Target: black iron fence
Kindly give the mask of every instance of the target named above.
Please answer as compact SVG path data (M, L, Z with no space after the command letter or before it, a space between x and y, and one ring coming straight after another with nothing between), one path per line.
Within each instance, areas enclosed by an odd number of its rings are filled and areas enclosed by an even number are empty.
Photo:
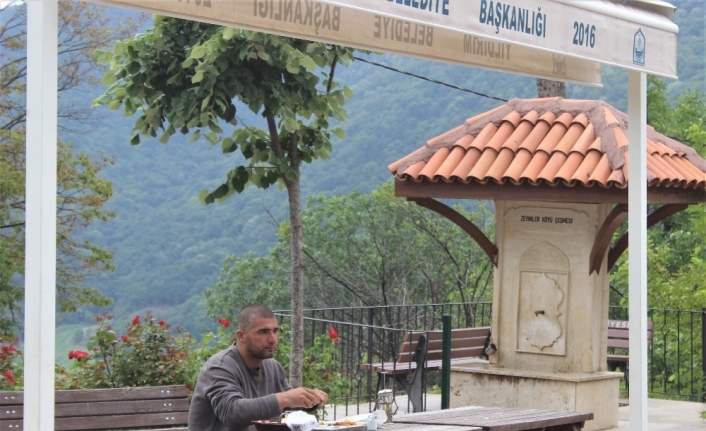
M315 339L328 331L332 327L337 331L339 340L337 361L340 366L339 373L349 377L350 385L328 396L337 404L345 406L345 415L352 415L369 412L374 403L378 387L378 374L365 365L382 362L395 362L397 358L405 333L417 330L422 331L440 329L442 316L451 315L454 328L490 326L492 304L488 301L478 303L455 303L412 305L396 305L372 307L351 307L308 309L304 310L304 350L314 345ZM435 387L439 377L432 373L425 378L425 389ZM393 384L391 378L386 386L396 392L403 390L402 386ZM284 319L288 318L289 310L274 311L279 316Z
M490 326L492 304L488 302L475 303L464 303L308 309L304 311L305 350L313 345L315 338L327 333L332 326L338 333L337 353L338 373L346 377L349 383L335 393L330 393L330 399L339 406L344 406L345 415L352 415L368 412L373 407L378 383L378 374L364 366L379 362L394 362L397 358L402 341L406 332L414 330L432 330L441 329L441 316L452 315L453 328ZM706 310L697 311L649 309L647 319L655 323L652 346L648 354L649 397L692 401L706 401L706 365L704 361L706 354ZM628 320L627 308L611 307L609 319ZM425 391L435 389L439 379L438 373L428 373L425 379ZM275 313L283 320L288 318L289 311L280 310ZM402 386L390 383L386 385L397 392L403 390Z
M652 345L648 353L648 387L649 397L690 401L706 401L706 310L694 311L652 308L648 312L647 320L654 323ZM628 309L623 307L611 307L609 314L610 319L629 320Z

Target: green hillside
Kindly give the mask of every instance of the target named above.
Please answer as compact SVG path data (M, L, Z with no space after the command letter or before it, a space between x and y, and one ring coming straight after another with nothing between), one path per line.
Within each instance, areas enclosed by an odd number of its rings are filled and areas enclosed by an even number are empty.
M115 164L104 171L106 177L114 182L115 195L107 205L118 217L104 224L93 224L84 234L86 238L113 251L117 271L89 281L115 300L113 311L121 320L149 310L173 324L199 333L208 324L201 310L201 293L216 282L225 255L243 255L249 251L263 255L275 241L276 223L286 220L286 193L275 188L268 190L249 189L221 204L203 205L196 199L199 191L217 185L235 162L205 142L188 143L174 139L166 146L154 140L133 148L128 142L133 118L123 118L119 113L102 109L96 112L97 122L71 126L72 132L61 131L61 139L74 141L79 151L114 154ZM347 68L337 70L337 77L354 90L354 97L346 104L349 120L343 125L348 137L335 145L331 160L304 166L302 182L305 194L341 195L357 190L366 192L391 178L386 166L420 146L425 141L458 125L471 116L498 106L500 102L357 61ZM535 79L390 55L370 55L368 59L405 71L504 99L536 97ZM704 2L700 0L673 1L679 8L675 20L680 27L678 72L681 80L667 84L673 98L688 88L706 92L705 15ZM603 99L620 109L626 110L626 72L604 67L604 88L568 86L569 97ZM98 87L70 96L86 107L103 89ZM249 126L260 126L260 120L242 106L237 113L240 122ZM97 310L84 310L83 314L61 316L66 323L83 321Z

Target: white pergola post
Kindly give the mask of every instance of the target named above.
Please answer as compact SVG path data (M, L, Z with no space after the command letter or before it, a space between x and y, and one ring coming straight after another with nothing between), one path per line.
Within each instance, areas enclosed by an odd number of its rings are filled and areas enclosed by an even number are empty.
M54 378L56 279L56 206L57 180L57 132L58 0L28 0L27 63L26 201L25 222L25 311L24 358L24 431L54 431Z
M629 393L630 413L630 431L643 431L648 429L647 406L647 315L647 223L646 219L647 201L646 130L646 73L630 70L628 74L628 108L629 128L628 185L629 213L628 217L629 239L629 340L630 363L629 372L630 389Z

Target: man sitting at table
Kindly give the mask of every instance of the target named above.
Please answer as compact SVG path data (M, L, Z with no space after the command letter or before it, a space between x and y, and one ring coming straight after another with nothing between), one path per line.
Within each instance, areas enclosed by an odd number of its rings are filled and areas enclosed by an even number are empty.
M251 431L255 428L250 424L253 420L276 419L285 408L312 408L318 405L324 405L329 397L321 390L301 387L293 389L286 379L283 367L273 358L278 342L278 333L279 329L276 318L270 309L262 305L249 305L240 310L238 316L237 343L209 358L200 371L189 410L188 423L188 431Z

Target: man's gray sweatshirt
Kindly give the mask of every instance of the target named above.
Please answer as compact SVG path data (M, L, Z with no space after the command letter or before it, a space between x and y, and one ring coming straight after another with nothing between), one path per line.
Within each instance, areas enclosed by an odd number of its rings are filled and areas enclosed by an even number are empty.
M231 347L216 354L207 361L200 371L190 407L188 419L188 431L255 431L250 421L277 418L281 412L275 394L291 389L281 365L274 359L263 360L256 371L247 367L235 346Z

